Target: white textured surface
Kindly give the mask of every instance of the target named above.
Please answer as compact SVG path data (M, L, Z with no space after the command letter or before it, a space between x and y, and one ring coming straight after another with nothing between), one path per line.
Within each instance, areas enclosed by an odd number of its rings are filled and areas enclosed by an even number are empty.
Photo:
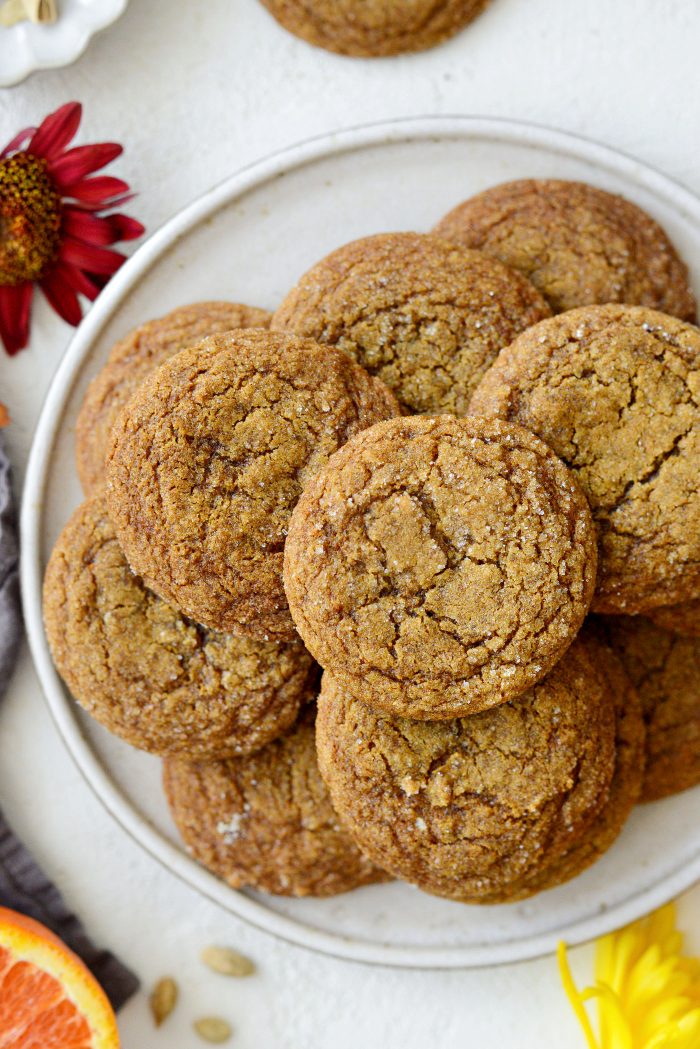
M36 75L17 88L0 92L0 137L2 141L71 97L87 104L83 141L106 137L124 142L128 153L114 167L141 191L131 209L152 229L188 200L242 164L308 134L382 117L431 112L468 112L521 117L585 133L642 157L700 192L700 96L696 90L700 8L683 0L589 0L584 4L554 0L497 0L472 28L441 49L415 57L375 63L343 60L312 50L282 33L253 0L211 0L206 4L176 0L136 0L113 28L94 40L82 60L67 70ZM0 715L0 800L9 817L87 920L93 934L121 953L139 972L146 983L171 970L186 991L175 1018L156 1034L151 1029L143 994L119 1018L125 1049L189 1049L197 1043L189 1025L195 1016L214 1011L231 1017L240 1049L316 1049L497 1047L577 1049L583 1044L561 993L552 959L473 974L383 971L317 957L273 940L228 917L164 872L122 834L87 789L56 736L25 654ZM43 389L70 333L43 307L35 312L33 347L14 360L0 359L0 399L9 404L15 421L7 437L21 473ZM196 961L199 948L213 941L232 943L259 961L260 976L233 984L212 976ZM683 902L680 919L700 947L700 891L695 889ZM590 975L590 951L575 951L576 971Z

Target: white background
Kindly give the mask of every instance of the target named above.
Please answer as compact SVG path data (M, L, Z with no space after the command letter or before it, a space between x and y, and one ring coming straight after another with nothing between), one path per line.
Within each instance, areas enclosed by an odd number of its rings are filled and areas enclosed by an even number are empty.
M117 139L127 151L113 168L140 192L130 209L152 230L193 197L244 164L303 137L370 120L431 113L467 113L522 118L582 133L639 156L700 193L700 6L692 0L498 0L452 43L422 55L379 61L346 60L310 48L284 33L254 0L132 0L126 14L70 69L38 74L17 87L0 91L0 144L65 101L78 98L86 106L80 141ZM454 1049L477 1045L482 1049L579 1049L584 1043L564 999L553 959L477 972L432 973L383 970L328 959L276 941L221 912L161 869L114 824L83 782L57 737L25 652L0 714L0 804L98 940L116 951L138 971L146 988L161 975L172 972L184 990L178 1011L157 1034L152 1027L143 993L119 1015L124 1049L192 1049L198 1042L190 1028L193 1017L213 1012L231 1019L238 1049ZM13 360L0 356L0 397L9 407L14 421L6 435L20 481L41 399L71 332L45 309L35 309L32 347ZM260 970L255 978L231 983L208 973L197 960L199 950L211 942L230 943L254 958ZM692 944L700 949L700 889L683 899L679 916ZM573 951L574 967L582 980L591 976L591 950Z

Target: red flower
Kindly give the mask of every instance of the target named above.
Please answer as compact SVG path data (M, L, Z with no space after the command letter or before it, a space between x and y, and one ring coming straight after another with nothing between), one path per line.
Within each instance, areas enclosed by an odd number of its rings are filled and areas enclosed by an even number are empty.
M142 236L144 226L122 213L98 214L103 210L120 206L132 197L126 182L110 176L87 177L120 156L123 147L115 143L99 143L66 149L79 128L83 106L72 101L47 117L39 128L25 128L0 152L0 336L10 356L26 346L29 336L29 320L35 282L39 284L52 307L64 320L75 326L82 318L79 294L93 300L126 259L124 255L106 246Z

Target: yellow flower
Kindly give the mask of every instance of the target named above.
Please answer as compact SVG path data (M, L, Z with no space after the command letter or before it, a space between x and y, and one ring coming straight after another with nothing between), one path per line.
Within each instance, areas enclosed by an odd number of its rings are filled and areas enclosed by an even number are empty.
M599 940L596 947L595 984L581 992L576 988L567 960L565 944L560 943L558 953L559 967L564 988L585 1034L589 1049L700 1049L700 960L682 954L683 939L675 924L675 906L670 904L653 914ZM598 1037L594 1033L585 1003L597 999Z

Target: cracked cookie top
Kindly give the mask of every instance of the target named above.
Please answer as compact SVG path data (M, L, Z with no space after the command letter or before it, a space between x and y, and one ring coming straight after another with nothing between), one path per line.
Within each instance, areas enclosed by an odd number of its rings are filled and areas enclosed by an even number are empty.
M597 650L578 638L547 677L515 700L467 718L436 722L422 722L380 714L324 672L318 705L317 742L319 766L336 810L364 852L392 873L432 893L468 902L497 894L503 900L522 889L522 882L565 853L585 832L607 802L615 768L615 719L613 691L598 664Z
M264 5L285 29L313 45L340 54L361 57L380 57L419 51L435 46L458 32L483 10L490 0L261 0Z
M316 695L317 668L301 643L261 642L201 628L147 589L128 567L101 495L89 499L76 510L54 547L45 575L44 613L47 635L58 670L81 705L104 726L134 746L158 754L184 753L192 757L224 757L253 752L290 728L302 706Z
M579 639L585 642L587 654L594 661L596 670L606 678L613 699L615 714L615 748L614 769L606 801L590 823L563 852L543 855L541 864L509 884L506 890L497 890L479 898L482 903L512 902L554 887L575 877L599 859L613 844L622 830L633 808L640 799L644 775L646 732L641 699L619 659L606 642L605 634L592 619L587 620Z
M184 758L169 758L164 761L164 785L173 818L189 850L196 859L235 888L248 886L284 896L327 896L345 892L365 884L387 879L359 850L337 817L317 767L312 716L305 717L286 735L251 756L225 761L191 761Z
M573 470L592 507L599 534L599 576L593 607L595 611L636 613L700 596L700 489L697 482L700 459L700 331L692 325L642 307L610 305L577 309L537 324L502 351L474 394L470 408L476 415L493 416L521 424L542 438Z
M556 313L586 305L621 302L648 306L694 322L696 306L688 281L688 271L662 228L644 211L627 200L590 185L570 181L528 179L497 185L463 202L441 220L434 232L456 243L485 252L524 274L539 289Z
M389 233L364 238L341 247L315 265L301 279L274 314L271 327L291 331L341 349L386 383L411 412L465 414L472 392L497 353L527 327L550 314L548 306L532 285L522 276L481 253L466 250L422 233Z
M644 617L606 617L604 624L608 639L640 694L647 726L647 754L642 800L650 801L679 792L700 783L700 639L678 636L655 625Z
M285 586L295 624L314 657L350 692L391 713L430 720L464 715L507 701L541 679L566 650L582 624L595 584L596 538L590 510L572 474L544 443L518 426L487 420L442 416L401 418L377 425L349 442L306 487L291 519L285 552Z
M90 384L85 394L76 425L76 459L78 472L84 492L88 495L94 494L105 482L105 465L111 429L121 409L129 400L145 377L160 364L181 350L197 343L207 336L237 328L268 327L271 314L261 309L235 303L209 301L180 307L164 316L141 325L129 333L111 349L107 362Z
M233 631L263 640L284 640L296 637L282 586L282 557L289 516L304 486L348 438L375 422L399 413L398 403L388 389L340 352L291 335L243 329L212 337L177 354L147 377L114 425L107 467L109 512L130 565L156 593L196 621L214 629Z

